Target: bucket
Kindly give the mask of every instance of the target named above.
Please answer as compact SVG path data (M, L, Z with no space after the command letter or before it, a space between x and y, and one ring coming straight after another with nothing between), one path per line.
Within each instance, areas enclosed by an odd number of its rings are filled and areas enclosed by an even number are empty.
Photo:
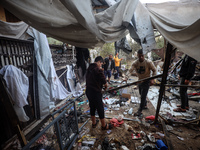
M157 140L157 142L156 142L158 147L156 147L160 150L167 150L168 148L163 142L162 140Z

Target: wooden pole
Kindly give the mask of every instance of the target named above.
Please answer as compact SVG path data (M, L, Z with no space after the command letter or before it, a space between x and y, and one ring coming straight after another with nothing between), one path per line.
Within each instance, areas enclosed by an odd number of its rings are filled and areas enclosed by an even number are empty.
M154 79L162 76L162 74L160 74L155 76L154 76L142 79L131 83L129 83L119 87L107 90L106 92L110 92L111 91L116 90L127 87L134 85L141 82Z
M168 73L168 71L170 63L171 56L170 54L173 48L173 46L169 43L168 42L167 46L164 65L162 79L160 86L159 95L157 106L156 112L155 119L154 123L158 122L157 121L160 109L163 96L165 90L165 86Z

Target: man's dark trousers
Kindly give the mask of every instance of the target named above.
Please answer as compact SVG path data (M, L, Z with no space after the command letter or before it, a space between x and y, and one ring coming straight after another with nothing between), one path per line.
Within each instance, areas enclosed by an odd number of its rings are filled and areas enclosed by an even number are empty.
M181 103L181 107L182 109L186 109L186 107L189 107L188 101L187 88L188 87L180 87L180 91ZM185 77L181 77L181 85L184 85L185 83Z
M149 88L149 83L151 82L147 81L145 81L143 82L139 84L138 83L139 91L139 92L141 96L141 101L139 111L142 111L143 108L144 110L144 108L147 104L146 98Z

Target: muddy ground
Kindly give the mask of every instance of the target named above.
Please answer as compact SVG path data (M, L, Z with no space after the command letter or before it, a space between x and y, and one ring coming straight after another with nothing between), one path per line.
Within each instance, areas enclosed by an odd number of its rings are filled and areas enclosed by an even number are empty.
M101 130L101 124L99 123L97 127L95 129L91 127L92 122L90 120L83 129L84 130L90 129L89 130L88 135L95 136L97 140L96 141L92 149L97 149L99 145L101 145L105 137L109 137L110 143L115 143L115 148L120 149L120 145L124 145L131 150L137 149L139 145L140 146L146 143L150 143L155 145L155 142L151 142L146 138L144 138L136 140L132 139L132 131L127 131L124 126L124 124L123 124L119 127L114 127L111 131L110 133ZM186 126L180 125L174 125L172 131L168 132L169 134L169 138L172 144L174 150L196 150L200 149L200 141L199 143L200 137L200 127L195 125L190 125ZM157 132L164 133L163 128L160 122L156 124L152 124L149 126L145 126L144 120L140 119L140 122L136 121L130 121L124 120L124 122L132 127L134 132L140 132L142 131L147 134L151 133L154 134ZM112 118L118 116L119 114L123 114L125 118L136 119L133 115L129 115L129 114L124 115L124 112L132 107L133 109L133 113L137 111L139 104L135 104L131 103L130 104L129 106L124 106L120 107L120 110L107 109L109 110L105 111L110 113L105 113L105 115ZM143 110L143 118L147 117L145 116L155 115L156 112L155 109L149 100L147 104L148 108L149 109ZM200 110L200 105L199 101L190 101L190 107ZM133 96L139 95L138 90L136 87L134 91L133 91L132 87L128 88L128 93L129 93ZM83 104L85 105L79 106L85 111L89 109L88 104ZM157 137L162 139L165 144L167 145L166 139L162 137ZM77 149L78 143L77 142L74 146L73 150ZM111 119L105 119L108 123ZM165 94L169 96L172 93L167 93ZM113 85L117 85L117 82L116 84L114 83ZM87 100L87 97L85 97L85 100ZM159 86L156 87L159 88ZM81 124L78 125L81 126Z

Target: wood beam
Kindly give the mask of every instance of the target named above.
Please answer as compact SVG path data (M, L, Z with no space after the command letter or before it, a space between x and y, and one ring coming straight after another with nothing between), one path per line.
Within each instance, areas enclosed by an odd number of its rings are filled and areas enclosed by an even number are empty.
M169 43L168 42L166 52L163 72L162 76L162 80L160 85L159 96L157 106L156 112L155 119L154 123L158 122L157 121L160 109L163 96L163 95L165 91L165 86L168 74L168 71L170 63L171 56L170 54L173 49L173 46Z

